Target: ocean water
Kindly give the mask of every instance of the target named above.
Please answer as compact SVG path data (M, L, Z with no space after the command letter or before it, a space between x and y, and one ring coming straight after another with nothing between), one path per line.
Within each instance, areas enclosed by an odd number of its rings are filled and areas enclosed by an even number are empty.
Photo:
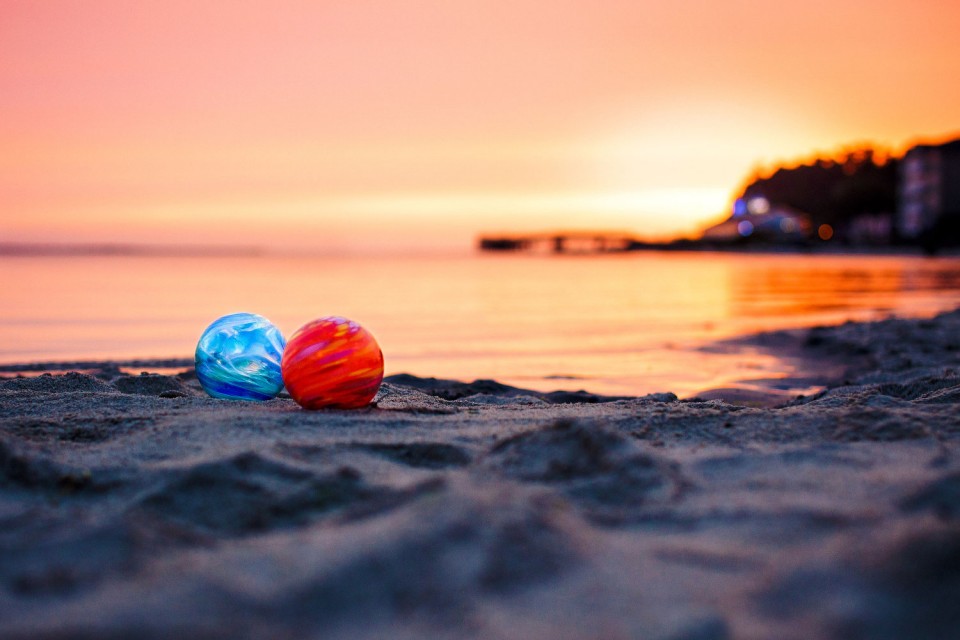
M269 317L287 336L311 318L341 314L362 323L376 336L384 352L388 372L461 379L490 378L537 389L579 389L612 394L639 394L670 390L684 397L700 390L786 375L788 365L768 355L751 352L723 354L701 348L713 341L763 330L876 319L892 315L923 317L960 306L960 259L880 256L766 255L645 252L602 256L489 255L291 257L30 256L0 258L5 280L0 307L0 363L191 356L202 330L219 315L245 310Z

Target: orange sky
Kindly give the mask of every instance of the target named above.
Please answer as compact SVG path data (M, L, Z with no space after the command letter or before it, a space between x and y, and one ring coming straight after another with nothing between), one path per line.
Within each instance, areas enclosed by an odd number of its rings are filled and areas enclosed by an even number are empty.
M899 149L915 138L960 132L960 3L937 0L807 0L790 4L750 1L453 0L386 2L81 1L45 2L0 0L0 241L235 242L327 250L468 246L477 231L585 227L617 228L657 238L693 232L723 212L739 183L757 162L768 163L867 139Z

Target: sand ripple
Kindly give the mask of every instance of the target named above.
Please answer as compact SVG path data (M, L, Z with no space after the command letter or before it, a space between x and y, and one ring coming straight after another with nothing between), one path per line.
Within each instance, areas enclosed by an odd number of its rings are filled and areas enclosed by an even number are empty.
M826 391L769 409L708 398L681 400L668 393L642 398L537 394L487 381L460 383L399 377L387 382L375 406L359 411L302 411L287 397L256 404L209 399L191 374L128 376L107 365L85 374L0 379L0 638L643 638L666 640L746 638L960 638L955 604L960 593L960 358L954 344L960 313L921 322L891 321L766 336L778 344L791 340L817 363L831 352L843 355L848 369Z

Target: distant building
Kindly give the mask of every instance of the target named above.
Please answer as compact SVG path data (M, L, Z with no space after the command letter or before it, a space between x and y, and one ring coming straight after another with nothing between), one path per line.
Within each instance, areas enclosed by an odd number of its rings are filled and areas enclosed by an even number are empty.
M907 151L900 165L900 193L896 227L900 236L907 239L917 239L941 223L960 222L960 138L940 145L917 145Z
M734 204L733 213L730 218L705 230L701 239L708 242L725 242L742 241L746 239L776 243L792 243L806 240L811 234L811 225L809 216L782 205L771 205L764 197L755 197L747 200L739 199Z
M886 245L890 243L893 227L893 215L888 213L881 213L877 214L861 214L852 218L846 226L846 240L853 245Z

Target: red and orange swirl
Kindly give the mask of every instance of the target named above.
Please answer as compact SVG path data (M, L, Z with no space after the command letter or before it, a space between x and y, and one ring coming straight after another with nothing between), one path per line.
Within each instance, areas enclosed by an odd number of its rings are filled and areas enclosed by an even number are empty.
M286 387L292 398L305 409L334 408L352 409L367 406L377 393L383 378L383 354L372 334L355 322L341 317L324 317L308 323L295 332L286 345L281 362L282 376Z

